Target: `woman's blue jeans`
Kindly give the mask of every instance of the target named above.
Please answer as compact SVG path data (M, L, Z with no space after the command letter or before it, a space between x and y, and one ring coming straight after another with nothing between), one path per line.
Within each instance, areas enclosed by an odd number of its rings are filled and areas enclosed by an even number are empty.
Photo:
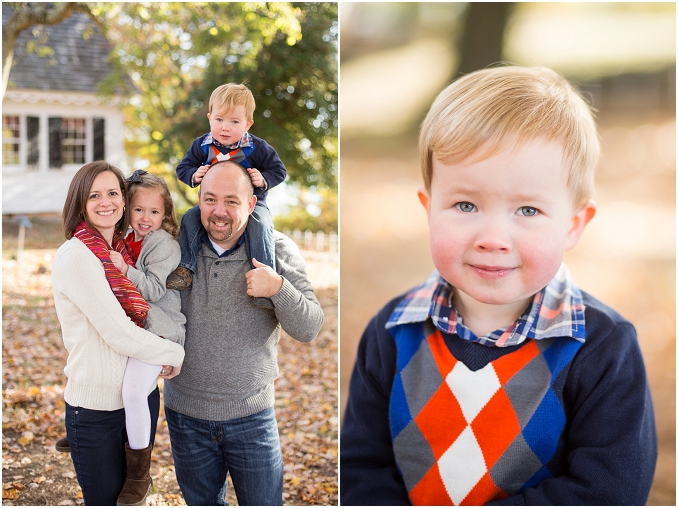
M67 437L71 450L71 456L79 483L82 489L85 504L99 506L115 506L126 477L126 467L125 444L127 440L124 409L109 411L95 410L72 406L66 403L66 423ZM160 404L159 391L157 387L148 397L151 419L151 445L154 441Z
M187 505L226 505L227 474L230 474L239 506L282 506L283 463L274 408L269 408L251 416L223 421L212 421L193 418L172 410L165 405L165 414L168 425L177 479Z

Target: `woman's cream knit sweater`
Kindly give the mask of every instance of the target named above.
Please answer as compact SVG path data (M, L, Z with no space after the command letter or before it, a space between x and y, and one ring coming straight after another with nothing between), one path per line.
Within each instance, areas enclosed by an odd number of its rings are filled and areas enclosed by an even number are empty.
M105 276L102 263L80 240L73 238L64 243L56 253L52 271L52 285L56 310L61 326L64 344L69 354L64 371L68 379L64 395L67 404L98 410L115 410L123 407L121 389L128 356L150 364L179 366L183 361L184 351L180 345L161 338L135 325L125 313L112 291Z

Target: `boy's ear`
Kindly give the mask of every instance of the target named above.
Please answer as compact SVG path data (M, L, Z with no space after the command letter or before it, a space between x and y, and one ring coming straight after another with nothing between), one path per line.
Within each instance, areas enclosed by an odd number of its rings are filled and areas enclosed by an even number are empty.
M597 208L595 201L589 199L589 202L584 206L572 217L570 227L567 238L566 250L570 250L576 246L586 226L595 215Z
M245 130L247 131L253 125L254 121L255 120L250 120L248 123L248 124Z
M430 213L430 197L428 192L424 187L420 187L422 188L419 188L417 193L420 201L426 210L428 216Z

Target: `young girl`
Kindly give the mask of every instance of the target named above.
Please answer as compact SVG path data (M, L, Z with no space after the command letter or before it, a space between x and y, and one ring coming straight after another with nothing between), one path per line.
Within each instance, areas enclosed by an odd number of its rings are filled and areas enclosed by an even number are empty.
M112 262L125 275L130 279L150 306L145 323L145 329L183 346L185 337L185 318L181 312L181 304L179 292L165 288L166 277L178 266L180 258L180 248L176 239L179 229L175 216L173 203L168 187L163 179L138 169L127 181L131 231L126 240L136 260L136 266L129 266L120 254L114 251L110 253ZM128 440L128 465L126 482L118 498L118 505L136 505L142 503L150 488L151 423L147 395L159 375L177 375L180 369L145 363L135 358L129 357L122 389Z
M178 291L165 289L166 278L177 266L181 257L180 248L176 239L179 229L175 216L173 201L165 181L159 177L138 169L127 181L127 200L131 229L125 240L136 261L135 267L128 265L120 252L113 250L109 251L110 258L116 268L134 284L149 305L145 323L146 330L183 346L185 337L185 318L181 312L181 303ZM129 356L125 371L122 392L128 441L126 447L127 473L125 483L117 501L118 505L141 505L150 490L151 418L147 398L155 384L158 376L173 377L179 373L180 367L153 365ZM68 440L64 438L56 444L59 451L70 451Z

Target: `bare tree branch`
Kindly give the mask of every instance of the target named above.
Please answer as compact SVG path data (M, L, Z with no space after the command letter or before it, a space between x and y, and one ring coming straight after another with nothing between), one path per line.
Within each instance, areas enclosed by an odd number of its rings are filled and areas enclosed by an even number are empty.
M2 28L2 63L3 67L2 88L3 98L6 90L13 58L14 44L21 32L35 25L55 25L70 17L75 12L81 12L86 14L101 27L99 22L86 4L77 2L55 3L25 2L27 3L15 4L14 11Z

